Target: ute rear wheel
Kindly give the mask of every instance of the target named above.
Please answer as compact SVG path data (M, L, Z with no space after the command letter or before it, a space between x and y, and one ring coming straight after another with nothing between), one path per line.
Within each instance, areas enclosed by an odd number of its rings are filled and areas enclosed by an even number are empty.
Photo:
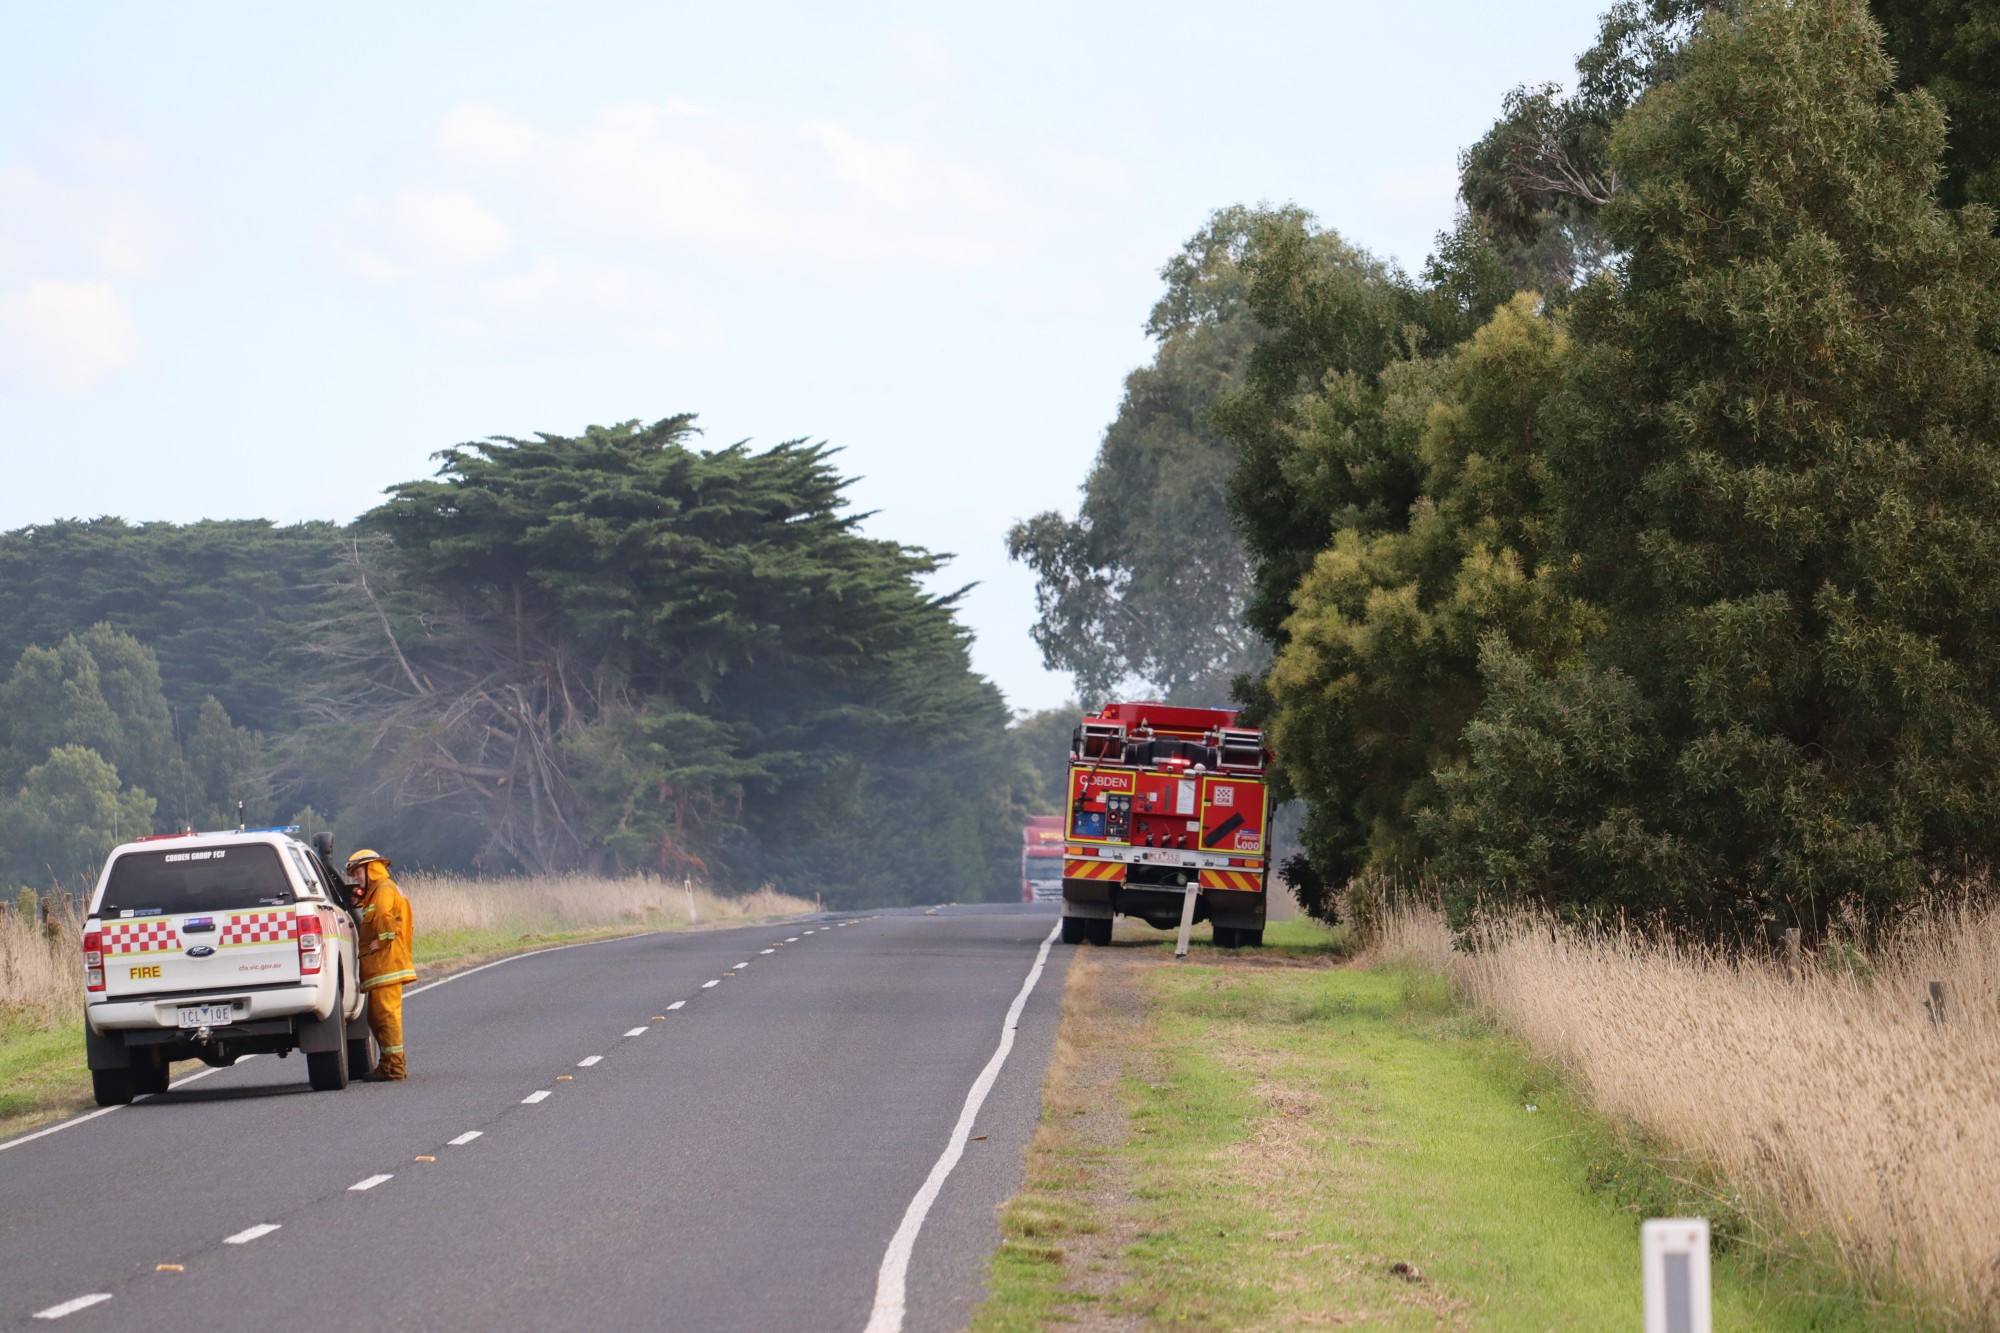
M170 1069L167 1063L162 1060L159 1064L135 1066L130 1072L134 1095L155 1095L165 1093L168 1089Z
M350 1077L364 1077L374 1070L376 1064L372 1035L364 1031L363 1035L349 1038L347 1042L348 1061Z
M349 1084L349 1045L343 1032L330 1051L306 1053L309 1084L314 1091L342 1090ZM337 1023L342 1020L337 1004L332 1021Z
M133 1072L130 1068L91 1071L94 1099L99 1107L107 1107L130 1104L135 1095Z

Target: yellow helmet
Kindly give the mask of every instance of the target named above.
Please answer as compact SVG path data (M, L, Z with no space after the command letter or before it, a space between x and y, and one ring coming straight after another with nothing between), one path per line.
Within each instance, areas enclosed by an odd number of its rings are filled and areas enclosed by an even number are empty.
M355 871L359 866L371 862L382 862L386 865L391 864L388 859L372 849L360 849L351 854L346 863L346 869L350 872Z

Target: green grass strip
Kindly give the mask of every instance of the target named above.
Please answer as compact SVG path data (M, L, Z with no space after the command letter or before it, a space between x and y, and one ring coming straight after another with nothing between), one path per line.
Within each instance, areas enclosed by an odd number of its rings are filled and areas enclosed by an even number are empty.
M1180 964L1126 958L1105 966L1135 966L1149 1012L1144 1044L1118 1086L1131 1130L1124 1143L1069 1161L1031 1153L1028 1187L1003 1214L1004 1244L991 1269L991 1296L974 1325L983 1330L1042 1328L1081 1318L1092 1308L1174 1328L1340 1326L1428 1329L1444 1324L1488 1329L1637 1328L1641 1320L1638 1221L1676 1200L1674 1179L1570 1095L1553 1073L1461 1009L1442 978L1393 970ZM1824 1263L1761 1260L1741 1244L1716 1256L1715 1315L1718 1330L1891 1329L1918 1326L1859 1298ZM1066 1262L1067 1236L1122 1230L1111 1289L1091 1296ZM1112 1168L1130 1182L1121 1215L1103 1215L1079 1183Z

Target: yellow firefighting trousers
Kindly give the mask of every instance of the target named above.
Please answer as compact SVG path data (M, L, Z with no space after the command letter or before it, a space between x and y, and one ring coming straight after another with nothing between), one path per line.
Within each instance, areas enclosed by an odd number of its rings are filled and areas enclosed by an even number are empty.
M368 1023L381 1050L381 1061L377 1071L384 1079L402 1079L406 1077L402 1019L403 984L378 985L368 991Z

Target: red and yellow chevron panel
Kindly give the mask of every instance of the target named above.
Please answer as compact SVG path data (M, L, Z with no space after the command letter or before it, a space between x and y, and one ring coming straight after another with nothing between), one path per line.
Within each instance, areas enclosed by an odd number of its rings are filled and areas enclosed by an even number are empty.
M1096 859L1064 859L1064 878L1100 880L1122 882L1125 877L1125 867L1122 862Z
M1208 889L1257 892L1262 890L1262 874L1258 872L1224 869L1202 869L1199 873L1200 888Z

